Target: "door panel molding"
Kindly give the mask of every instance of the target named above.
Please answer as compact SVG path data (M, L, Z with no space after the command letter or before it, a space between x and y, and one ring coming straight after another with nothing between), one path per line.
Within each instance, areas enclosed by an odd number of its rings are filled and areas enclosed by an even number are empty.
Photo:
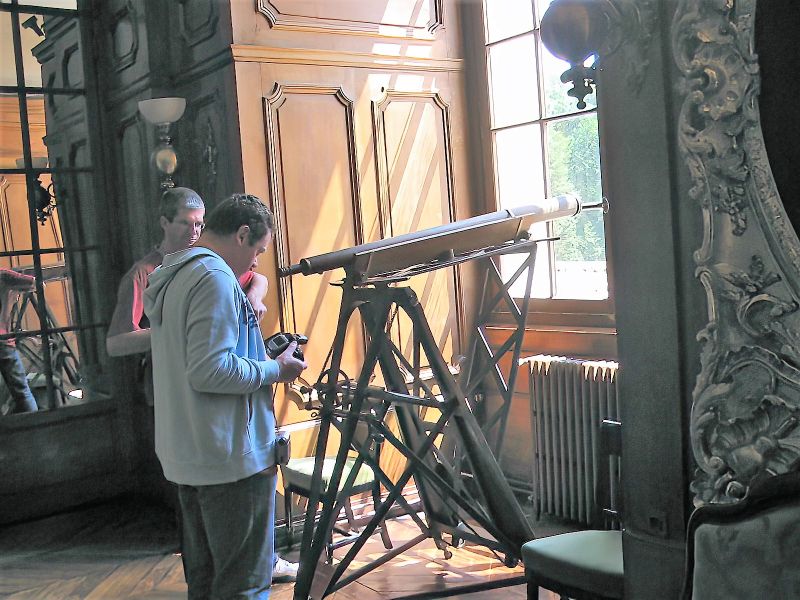
M329 1L323 0L304 2L305 7L299 6L299 2L284 0L258 0L257 11L265 17L271 28L276 29L314 33L332 33L348 35L363 35L418 40L433 39L437 31L444 27L443 0L428 0L426 5L428 20L424 26L419 24L396 22L391 18L384 20L385 15L375 16L365 12L364 6L349 12L338 3L333 9ZM371 7L381 9L378 2ZM415 18L410 14L409 19Z
M457 213L456 208L452 142L449 104L436 92L385 90L382 97L372 102L373 134L378 185L378 217L381 237L385 238L454 221ZM434 335L438 335L443 352L459 353L462 345L465 322L460 271L454 267L445 270L435 271L414 280L412 284L426 310ZM435 297L443 292L440 284L445 284L450 308L443 308ZM400 345L404 346L402 339L411 334L400 325L397 332ZM439 192L441 215L428 203L436 200ZM447 313L431 313L437 309Z
M307 84L275 84L271 93L263 99L269 194L275 214L276 255L278 267L283 269L302 258L360 244L364 238L354 120L354 104L341 87ZM320 340L332 339L339 303L338 292L329 286L338 274L329 271L321 275L288 277L279 279L279 298L282 309L280 325L283 331L299 332ZM309 345L306 354L310 363L322 365L326 353L324 347ZM364 341L354 324L356 338L354 352L360 352Z

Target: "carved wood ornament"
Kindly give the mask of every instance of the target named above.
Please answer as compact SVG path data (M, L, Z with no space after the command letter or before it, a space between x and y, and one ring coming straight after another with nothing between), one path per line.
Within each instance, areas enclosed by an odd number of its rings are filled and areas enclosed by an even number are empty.
M681 0L672 27L673 56L682 75L680 92L683 99L679 117L678 144L690 170L691 182L688 201L699 203L703 214L703 244L695 253L696 273L706 292L709 323L697 334L701 345L701 370L695 385L690 421L690 437L697 468L691 487L696 505L711 502L734 502L743 496L753 478L781 473L797 467L800 456L800 244L778 193L766 154L758 109L760 82L758 59L754 51L755 0Z

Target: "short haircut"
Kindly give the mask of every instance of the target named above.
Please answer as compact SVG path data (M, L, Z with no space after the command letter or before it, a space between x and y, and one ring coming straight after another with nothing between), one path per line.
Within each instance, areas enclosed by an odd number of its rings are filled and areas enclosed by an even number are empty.
M191 210L198 209L204 209L205 205L199 195L194 190L183 187L170 188L163 192L160 202L160 216L166 217L168 221L172 222L180 210L185 209Z
M248 242L251 246L262 239L269 232L273 232L275 223L273 215L269 209L258 197L248 194L233 194L219 203L205 219L206 230L218 235L229 235L238 231L241 226L246 225L250 228Z

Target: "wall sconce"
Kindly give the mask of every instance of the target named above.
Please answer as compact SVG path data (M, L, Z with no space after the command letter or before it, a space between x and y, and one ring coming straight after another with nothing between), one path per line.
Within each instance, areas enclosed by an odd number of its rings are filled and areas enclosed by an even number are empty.
M29 29L34 32L37 36L41 37L45 37L45 33L43 27L39 25L39 23L37 15L33 15L21 23L21 26L25 29Z
M30 183L30 187L33 191L34 199L33 199L36 218L42 226L45 225L47 218L50 217L57 206L54 183L52 182L45 188L38 175L34 176L34 173L28 173ZM46 169L48 165L48 157L44 156L31 156L31 167L34 169ZM25 169L25 164L24 158L17 158L15 162L18 169Z
M54 190L54 185L52 182L45 188L38 177L33 182L35 197L35 210L37 219L42 226L45 225L47 218L51 216L57 205Z
M649 64L648 51L657 22L658 9L656 0L553 0L541 20L541 37L546 48L555 56L569 63L571 67L560 76L563 83L571 82L574 86L566 93L576 98L579 110L586 107L585 96L594 92L598 63L622 48L628 83L635 94L640 90ZM584 65L592 55L596 57L594 63L589 66Z
M165 97L138 101L138 109L144 119L157 127L159 142L151 154L151 158L162 175L160 186L164 191L175 186L172 176L177 168L177 157L173 147L170 132L171 125L182 117L186 106L186 99L177 97Z
M577 107L582 110L587 106L584 97L594 92L596 65L597 60L589 66L585 65L589 58L600 53L600 48L607 41L611 28L610 17L617 12L611 0L554 0L542 17L541 26L542 42L553 55L569 63L571 67L561 75L561 82L566 83L570 82L574 85L566 94L577 98Z

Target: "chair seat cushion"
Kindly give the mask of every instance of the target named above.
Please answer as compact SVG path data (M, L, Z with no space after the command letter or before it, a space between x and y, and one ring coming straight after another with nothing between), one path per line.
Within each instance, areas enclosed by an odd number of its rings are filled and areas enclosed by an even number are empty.
M624 583L621 531L587 530L556 535L533 540L522 545L522 557L526 569L534 578L539 575L547 579L604 596L622 598Z
M282 469L282 474L285 484L304 490L310 490L315 461L315 457L305 457L303 458L292 458ZM354 488L373 483L374 473L368 465L362 464L353 484ZM322 481L324 489L327 490L336 461L334 457L324 458L322 469ZM339 489L341 490L356 461L356 457L347 457L339 484Z

